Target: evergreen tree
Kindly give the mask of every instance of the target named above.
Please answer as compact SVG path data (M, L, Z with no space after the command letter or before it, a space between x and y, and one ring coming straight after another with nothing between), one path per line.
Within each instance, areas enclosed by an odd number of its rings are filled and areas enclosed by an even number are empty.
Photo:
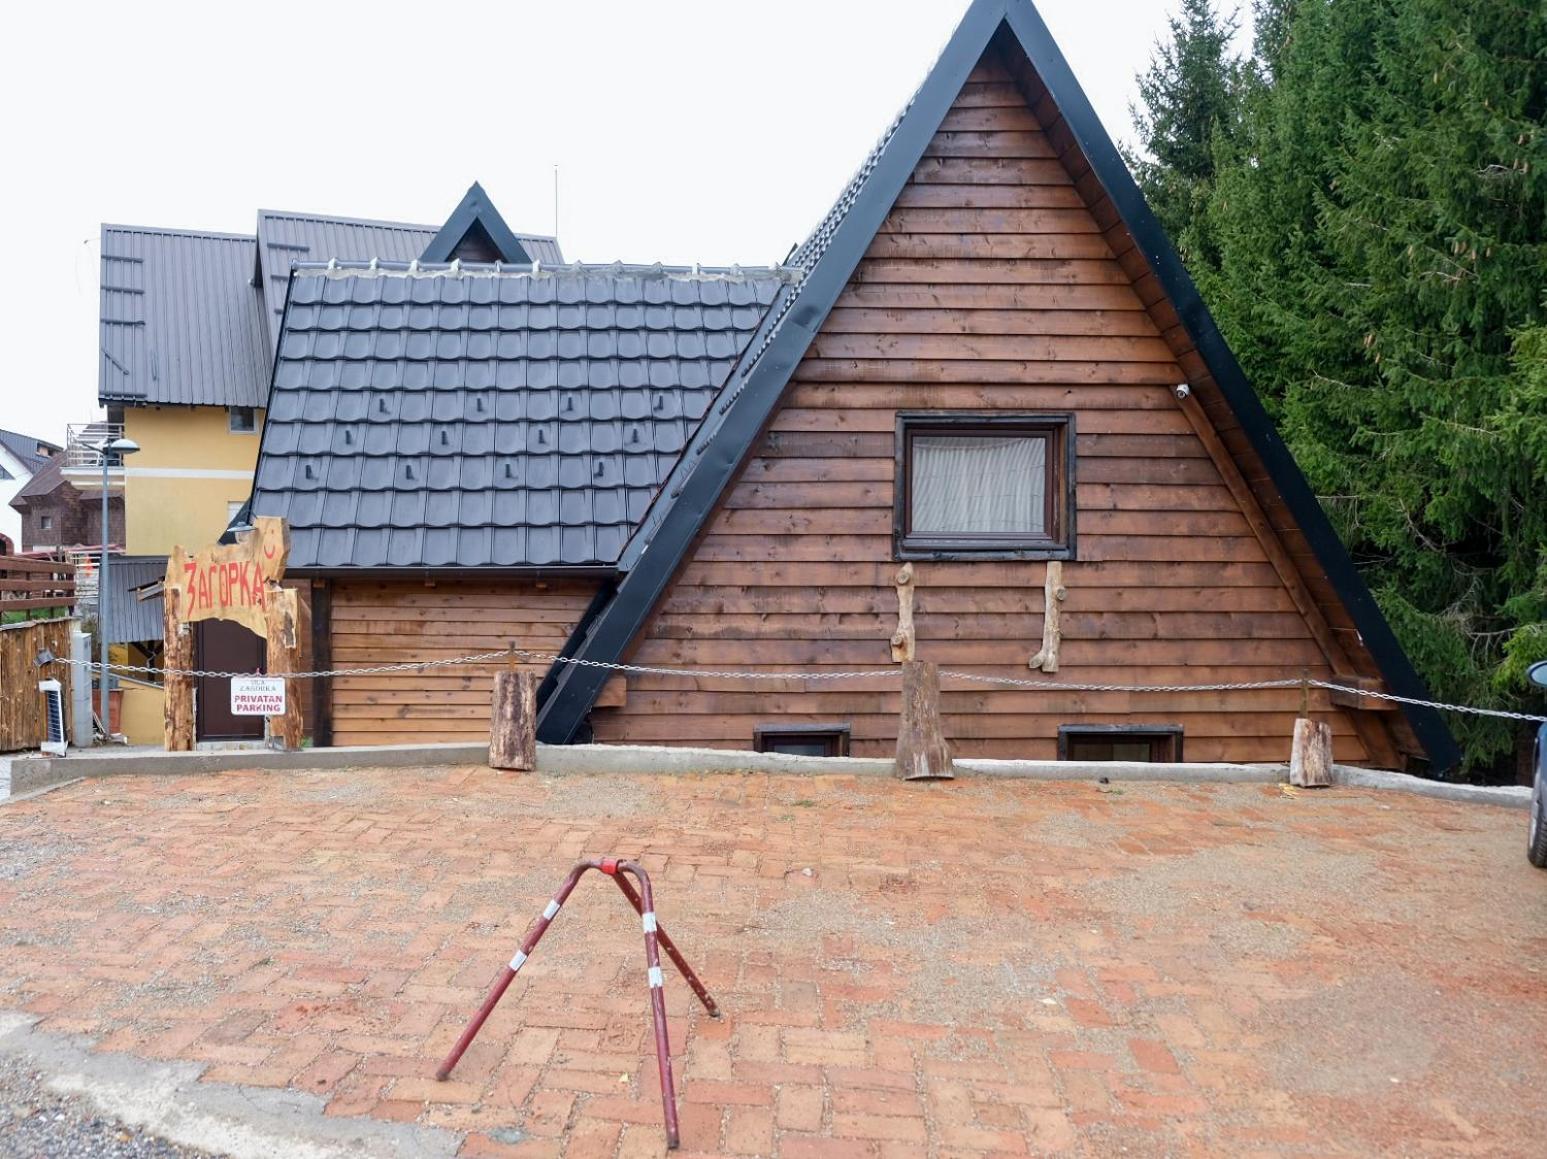
M1547 324L1547 8L1520 0L1302 0L1295 5L1258 4L1286 20L1282 33L1259 26L1253 79L1243 97L1241 127L1227 142L1214 136L1216 172L1202 228L1219 250L1199 279L1246 369L1280 417L1283 430L1416 663L1442 700L1507 703L1524 663L1547 651L1542 620L1547 598L1547 474L1543 468ZM1513 741L1508 726L1460 717L1454 723L1475 767L1502 759Z
M1182 0L1180 13L1169 21L1169 41L1159 44L1149 68L1137 77L1140 103L1131 108L1139 138L1139 153L1129 155L1129 163L1152 208L1186 257L1208 261L1203 237L1194 227L1200 220L1214 176L1216 137L1232 135L1238 118L1239 63L1229 50L1238 25L1234 17L1221 17L1211 0Z
M1277 72L1278 62L1288 47L1294 14L1300 0L1253 0L1253 50L1251 64L1258 75L1270 83Z

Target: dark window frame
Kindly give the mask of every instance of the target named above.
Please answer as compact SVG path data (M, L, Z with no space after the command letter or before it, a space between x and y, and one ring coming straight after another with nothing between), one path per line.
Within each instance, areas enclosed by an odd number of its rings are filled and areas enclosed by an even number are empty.
M1071 739L1108 739L1115 742L1130 741L1141 738L1152 739L1152 755L1148 763L1184 763L1184 726L1172 724L1090 724L1086 725L1061 725L1058 730L1057 758L1061 763L1073 759L1069 755ZM1170 751L1160 756L1154 755L1153 740L1163 740Z
M831 751L823 755L827 757L846 757L850 754L851 725L847 723L783 724L772 723L757 726L754 731L754 752L774 752L778 750L767 747L771 741L784 738L810 743L816 739L824 737L831 738Z
M257 408L246 406L228 406L228 432L235 434L256 434L258 429L257 416ZM237 425L238 415L244 415L248 425L242 426Z
M1076 420L1073 412L991 412L933 411L929 412L900 412L896 415L893 537L896 560L1077 560L1076 457ZM955 437L1019 432L1047 437L1051 446L1045 460L1051 475L1046 490L1048 535L1044 536L995 535L918 535L911 532L912 482L912 440L920 435Z

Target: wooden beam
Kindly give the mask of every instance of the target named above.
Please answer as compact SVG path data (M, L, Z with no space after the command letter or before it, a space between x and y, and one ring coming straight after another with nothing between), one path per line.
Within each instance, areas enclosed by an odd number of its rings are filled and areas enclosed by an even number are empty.
M311 595L311 611L312 669L318 671L326 671L332 667L332 582L326 579L313 580ZM316 748L331 747L333 743L333 723L332 706L333 682L331 677L322 677L311 680L312 745Z
M1328 692L1329 702L1337 706L1367 712L1396 712L1400 707L1395 702L1371 697L1363 694L1369 692L1385 691L1383 681L1365 677L1346 676L1340 678L1339 682L1349 685L1359 691L1347 692L1333 690Z

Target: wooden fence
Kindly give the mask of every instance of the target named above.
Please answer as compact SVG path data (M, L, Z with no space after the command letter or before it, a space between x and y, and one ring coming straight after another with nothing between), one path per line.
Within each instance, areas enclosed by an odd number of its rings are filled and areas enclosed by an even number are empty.
M44 738L46 723L44 698L37 688L40 679L57 679L61 682L68 736L68 720L72 705L71 694L72 669L68 664L52 663L43 668L37 667L36 656L45 648L57 657L68 658L70 654L70 636L72 621L67 619L50 619L0 625L0 753L37 748Z
M76 579L74 565L65 561L0 555L0 752L36 749L44 737L46 723L44 701L37 686L40 679L57 679L61 682L67 720L70 710L71 668L56 662L40 669L35 662L39 651L46 649L62 659L70 657L70 618L76 602Z
M33 619L67 617L76 604L76 577L74 565L66 561L0 555L0 625Z

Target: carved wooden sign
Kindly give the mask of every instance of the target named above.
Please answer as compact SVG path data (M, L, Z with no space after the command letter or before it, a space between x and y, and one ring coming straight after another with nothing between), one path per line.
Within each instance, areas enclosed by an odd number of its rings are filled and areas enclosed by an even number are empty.
M233 545L207 547L190 554L178 546L169 557L164 590L165 743L168 751L188 751L194 746L193 679L172 672L192 669L193 651L190 624L206 620L235 621L266 640L268 675L281 679L299 669L299 610L296 592L281 586L289 550L289 532L284 520L272 517L257 517L252 530ZM267 716L270 743L285 750L300 748L302 727L298 696L291 680L284 679L285 695L273 702L282 711Z
M254 520L254 530L234 545L205 547L190 555L179 547L169 556L166 588L169 597L175 586L178 592L177 615L184 624L213 619L236 621L260 636L266 636L269 587L283 578L289 549L288 529L280 518L260 517Z

